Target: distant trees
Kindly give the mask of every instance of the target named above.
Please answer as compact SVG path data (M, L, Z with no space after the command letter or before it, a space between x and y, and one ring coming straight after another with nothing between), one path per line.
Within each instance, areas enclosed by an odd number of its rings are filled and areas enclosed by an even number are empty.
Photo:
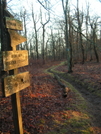
M55 61L56 57L56 48L55 44L56 40L55 42L55 36L53 34L53 30L51 28L51 39L52 51L53 58Z
M26 27L27 23L26 25L27 20L26 22L27 16L27 12L25 8L22 15L24 27L24 34L27 39L27 25ZM28 50L28 45L26 40L25 45L25 49Z
M64 18L57 17L57 19L55 15L52 15L52 10L51 1L39 0L37 0L37 1L34 5L34 0L30 5L30 9L21 8L18 13L14 14L15 17L20 19L23 23L24 29L22 32L23 35L27 37L27 42L23 43L22 44L20 48L23 49L27 49L29 52L30 57L37 60L41 59L43 63L47 62L47 60L59 60L66 59L67 61L68 68L67 69L69 73L72 72L72 68L75 63L79 62L83 64L88 60L88 61L95 60L98 62L100 61L100 56L101 52L100 45L101 38L99 35L101 29L99 28L100 22L99 24L100 21L98 16L92 17L90 13L90 7L88 2L88 4L85 9L86 10L80 8L79 5L80 1L78 0L77 0L77 4L73 10L70 9L71 5L69 0L61 0L61 6L63 10L63 12ZM40 7L37 9L42 9L36 11L36 9L35 4ZM12 4L13 1L8 2Z
M43 22L42 12L39 14L41 15L41 19L42 31L42 54L43 64L45 64L45 51L44 53L45 45L45 26L49 23L50 19L50 16L48 12L48 16L47 20L44 21L46 22ZM44 17L46 18L46 16Z
M99 62L99 57L97 51L97 29L98 31L97 27L98 23L97 25L98 16L97 18L95 18L91 21L90 19L91 32L91 37L92 43L93 47L92 45L96 59L97 62Z
M89 16L90 18L89 13L89 2L86 7L85 21L85 25L86 31L85 29L86 33L85 35L88 40L89 35ZM89 42L90 41L86 40L85 47L86 47L85 52L85 60L87 60L89 47Z
M64 14L64 18L65 24L64 22L65 28L65 37L66 49L67 57L68 71L69 73L72 72L72 63L71 59L72 61L71 56L71 52L72 54L71 49L72 51L69 39L68 25L69 20L68 17L69 19L68 14L68 9L69 5L68 4L68 0L62 0L62 5Z
M39 17L38 20L36 17L35 19L35 14L33 8L33 4L32 6L32 17L34 28L35 40L35 44L36 50L35 48L36 51L37 59L39 59L39 52L38 45L39 47L38 42L38 30L40 29L37 29L37 22L39 21ZM37 19L37 20L36 21L36 19Z
M77 35L78 33L78 37L77 37L79 42L78 42L80 45L82 57L82 64L84 64L84 59L85 61L84 54L84 49L82 37L82 30L83 20L83 16L84 16L83 12L80 12L79 7L79 0L77 0L77 8L76 15L78 26L77 25L78 31Z

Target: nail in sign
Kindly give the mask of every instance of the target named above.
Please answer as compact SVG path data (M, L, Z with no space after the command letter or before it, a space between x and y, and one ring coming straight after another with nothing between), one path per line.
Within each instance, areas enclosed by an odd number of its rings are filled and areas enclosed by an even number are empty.
M4 77L4 96L6 97L11 95L29 86L30 86L29 72L25 72L20 74L19 74L6 77L5 79Z

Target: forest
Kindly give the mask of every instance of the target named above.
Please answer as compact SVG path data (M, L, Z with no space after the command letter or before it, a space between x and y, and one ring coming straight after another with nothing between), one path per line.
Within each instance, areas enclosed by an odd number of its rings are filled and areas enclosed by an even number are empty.
M97 5L93 9L93 3L97 4L101 6L101 0L92 0L92 2L89 0L55 0L57 1L51 0L7 0L7 11L16 19L22 22L23 26L23 30L17 32L27 39L26 41L16 46L17 50L28 50L28 65L19 68L18 71L20 73L29 71L30 77L30 86L20 91L21 111L22 115L23 129L23 133L18 134L101 134L101 67L101 16L100 11L96 12ZM12 112L13 110L12 105L11 96L3 97L2 88L2 80L0 83L0 134L16 134L13 121L14 119ZM0 43L1 53L0 54L0 68L2 72L2 44ZM1 32L0 30L0 41L1 43Z
M19 49L25 49L29 51L29 56L36 60L42 59L43 63L48 61L49 60L56 60L67 59L67 57L71 67L72 66L77 62L81 62L83 65L85 61L89 61L96 60L98 63L100 60L100 54L101 46L100 48L101 36L101 23L100 16L96 14L98 13L91 14L92 10L90 7L91 3L88 2L90 1L85 1L87 7L82 7L84 6L79 3L82 3L78 0L77 0L75 5L69 1L64 1L64 0L59 3L61 6L61 10L59 11L63 12L59 15L55 15L53 8L56 6L57 1L54 3L47 1L38 1L38 0L34 2L27 1L22 3L26 3L28 5L25 5L19 6L20 3L21 5L21 1L18 3L19 8L13 2L14 1L8 1L8 9L14 16L16 18L22 21L23 23L23 28L24 26L22 33L26 38L27 36L27 41L19 46ZM36 4L36 7L33 5ZM99 3L100 5L100 0Z

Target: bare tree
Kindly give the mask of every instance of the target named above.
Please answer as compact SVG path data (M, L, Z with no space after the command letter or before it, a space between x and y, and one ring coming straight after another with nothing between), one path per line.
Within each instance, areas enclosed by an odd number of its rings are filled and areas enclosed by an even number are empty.
M45 53L46 61L48 58L48 44L50 39L48 38L46 42Z
M97 26L98 24L97 23L98 17L95 18L91 21L90 19L91 32L92 43L94 52L97 62L99 62L99 57L97 51Z
M37 33L39 29L37 31L37 26L36 25L39 20L36 21L35 16L33 9L33 4L32 6L32 16L34 27L35 38L36 48L37 59L39 59L39 55L38 46L38 33Z
M65 22L65 37L66 47L67 59L68 69L68 73L71 73L72 72L72 68L70 58L70 52L69 45L70 47L69 41L68 28L68 0L62 0L62 5L64 14Z
M84 59L85 61L84 54L84 49L82 39L82 33L81 35L82 31L83 17L83 12L80 13L79 8L79 0L77 0L77 14L76 12L77 16L78 27L79 33L79 43L81 48L82 58L82 64L84 64Z
M46 22L43 22L42 12L40 12L41 16L41 23L43 32L42 33L42 54L43 64L45 64L45 55L44 51L45 45L45 27L48 23L50 20L50 15L48 11L48 19L47 17Z
M85 21L86 32L86 36L88 39L88 33L89 33L88 29L89 23L89 16L90 18L89 13L89 4L88 4L86 9L88 10L86 10ZM88 51L89 45L90 44L88 40L86 40L86 44L85 57L86 61L88 56L86 55L88 55Z
M51 33L52 45L52 49L53 59L55 60L56 59L55 54L55 39L53 34L53 30L51 28Z
M70 59L70 63L71 69L73 64L72 61L73 55L72 57L73 53L72 47L73 43L73 27L72 22L73 24L73 19L70 14L70 8L68 11L68 16L69 30L69 48L70 52L69 50Z
M21 11L20 12L20 16L24 26L24 35L27 39L27 18L28 20L27 15L28 17L26 9L22 8L25 10ZM28 45L27 40L24 44L25 49L28 50Z

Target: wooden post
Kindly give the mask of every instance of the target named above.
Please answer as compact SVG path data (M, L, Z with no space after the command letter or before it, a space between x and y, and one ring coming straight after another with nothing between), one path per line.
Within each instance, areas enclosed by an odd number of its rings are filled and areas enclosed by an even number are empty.
M16 46L14 47L11 46L10 36L7 29L5 25L4 16L5 18L5 13L4 13L6 6L6 0L0 0L0 26L1 32L0 30L1 40L1 51L3 51L16 50ZM23 128L22 121L21 110L20 101L20 97L19 92L15 93L11 95L12 108L13 114L14 126L15 134L23 134ZM16 69L8 71L9 73L9 75L13 75L18 74L18 69ZM3 73L6 73L6 71L3 71L1 72L2 76L2 81L3 79L2 84L2 88L4 91L4 82L3 77L4 79ZM2 62L2 66L3 68L3 64Z
M17 93L16 93L12 95L11 96L12 105L13 115L14 129L15 127L15 134L23 134L23 127L22 120L21 111L20 100L20 96L18 91Z
M23 134L23 130L22 117L21 112L20 99L20 95L18 91L17 93L16 93L12 95L11 96L12 107L13 113L13 123L14 121L15 134Z
M15 134L23 134L23 126L22 119L21 110L20 97L20 92L18 92L12 95L11 96L12 107L13 117L14 126ZM18 69L14 69L14 72L13 69L10 73L11 75L15 75L18 74Z
M15 134L23 134L23 129L22 118L21 111L20 96L20 92L16 92L18 93L13 93L15 94L11 95L12 108L13 114L13 118L14 126ZM9 71L11 75L15 75L18 74L18 69L13 69L15 70ZM12 46L12 50L16 50L16 46L14 46L13 48Z

